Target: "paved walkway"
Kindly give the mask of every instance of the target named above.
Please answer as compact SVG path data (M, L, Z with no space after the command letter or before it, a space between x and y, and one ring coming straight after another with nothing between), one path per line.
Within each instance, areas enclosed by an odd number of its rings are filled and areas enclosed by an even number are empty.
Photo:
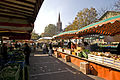
M73 68L64 63L60 60L55 58L56 57L50 56L49 56L46 54L41 54L39 51L39 54L35 54L35 55L30 57L30 67L29 71L30 69L29 74L30 72L29 76L29 80L104 80L102 79L96 78L92 76L93 77L89 76L88 76Z

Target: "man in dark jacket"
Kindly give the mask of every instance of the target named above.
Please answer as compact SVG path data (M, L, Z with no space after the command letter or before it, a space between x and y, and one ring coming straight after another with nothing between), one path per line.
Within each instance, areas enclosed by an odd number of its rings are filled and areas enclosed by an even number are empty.
M27 43L25 43L24 46L24 48L25 60L26 65L29 65L29 58L31 50Z

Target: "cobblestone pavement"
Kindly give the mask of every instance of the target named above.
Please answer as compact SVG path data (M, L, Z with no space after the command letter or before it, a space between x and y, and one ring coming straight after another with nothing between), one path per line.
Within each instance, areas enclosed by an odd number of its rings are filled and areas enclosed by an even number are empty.
M67 65L61 61L51 56L49 56L46 54L35 54L35 56L31 56L30 59L30 63L29 80L96 80L92 78L87 76L88 75L86 75L75 69L74 69L71 67Z

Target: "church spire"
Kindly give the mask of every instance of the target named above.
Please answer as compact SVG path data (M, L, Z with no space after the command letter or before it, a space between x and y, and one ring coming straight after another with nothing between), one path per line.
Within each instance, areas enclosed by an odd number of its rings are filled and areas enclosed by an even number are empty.
M60 33L62 30L62 23L60 19L60 13L59 13L57 25L57 33Z
M60 18L60 14L59 12L58 22L61 22Z

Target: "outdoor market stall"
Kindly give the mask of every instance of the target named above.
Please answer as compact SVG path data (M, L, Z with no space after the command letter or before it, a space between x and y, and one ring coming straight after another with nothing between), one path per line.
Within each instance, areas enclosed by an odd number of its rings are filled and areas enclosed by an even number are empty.
M111 54L110 52L89 52L88 50L89 54L87 56L83 54L84 58L81 56L81 51L83 51L83 49L79 47L75 50L74 48L74 51L70 49L66 49L68 50L61 48L54 48L54 53L56 56L57 57L61 57L67 61L71 61L74 64L80 67L80 70L85 73L89 73L95 75L96 75L103 78L107 80L119 80L120 76L120 56L115 54ZM71 33L73 36L70 37L73 38L75 34L79 37L85 36L88 35L93 35L97 34L95 35L110 36L115 36L120 34L120 15L118 16L112 17L108 19L97 22L89 25L75 32ZM67 35L67 37L68 37L70 33L68 32L65 33L67 34L62 33L55 37L57 37L63 39L61 38L65 39L64 38L63 36ZM87 63L82 63L85 62L89 62L89 64ZM83 64L86 64L86 66L83 66ZM120 40L119 41L120 43Z
M39 9L41 6L43 2L43 0L4 0L0 1L0 41L1 39L0 46L0 56L2 52L3 44L3 38L6 37L7 37L7 40L29 40L31 37L31 33L34 27L34 22L37 16ZM22 52L21 48L15 48L11 51L12 50L8 50L8 59L4 62L1 58L1 56L0 57L0 80L26 80L28 79L27 75L24 72L24 59L23 50ZM25 74L25 76L23 75Z

